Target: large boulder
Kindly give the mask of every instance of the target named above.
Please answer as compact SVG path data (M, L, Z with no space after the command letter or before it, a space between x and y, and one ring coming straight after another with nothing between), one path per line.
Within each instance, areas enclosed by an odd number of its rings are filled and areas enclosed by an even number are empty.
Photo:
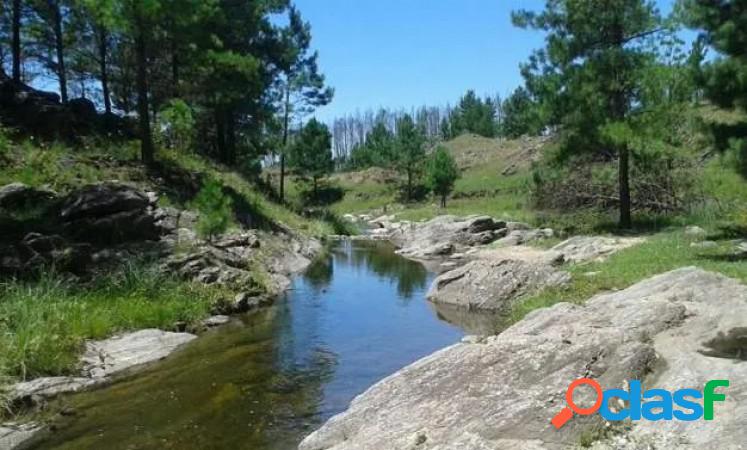
M443 215L426 222L392 229L388 238L401 249L397 252L404 256L416 259L428 259L436 257L441 257L468 247L487 244L505 235L507 224L503 221L497 221L488 216L471 216L464 218L447 215Z
M86 218L95 218L123 212L145 209L151 203L146 194L128 185L110 182L88 185L72 193L65 198L60 213L61 218L66 221L71 221Z
M68 195L63 201L60 212L60 216L65 233L74 239L98 243L113 244L137 240L158 240L162 231L156 224L156 216L153 212L152 200L144 193L130 186L117 183L100 183L86 186Z
M614 437L593 443L599 449L741 448L747 440L747 402L742 401L747 395L747 365L736 359L747 351L746 342L733 339L726 347L723 342L747 324L747 287L734 280L694 268L685 268L651 278L622 291L598 295L582 306L563 303L533 313L496 337L453 345L421 360L378 383L353 401L348 411L334 417L302 442L300 450L558 449L578 446L583 439L601 435L596 430L608 428ZM641 421L618 425L606 425L599 415L576 416L558 432L551 425L549 420L565 406L564 396L570 382L581 377L595 378L604 388L625 387L628 380L641 379L646 389L656 387L671 390L691 388L702 390L708 379L732 380L724 403L717 403L714 421ZM579 390L573 398L581 406L594 402L586 390ZM722 349L717 356L710 352L716 346Z
M483 253L476 259L463 266L442 274L435 279L427 296L429 300L435 303L480 310L487 310L499 312L508 312L513 304L524 296L535 293L545 288L563 285L571 279L567 272L558 269L554 266L563 260L556 255L528 248L517 248L506 250L497 250Z

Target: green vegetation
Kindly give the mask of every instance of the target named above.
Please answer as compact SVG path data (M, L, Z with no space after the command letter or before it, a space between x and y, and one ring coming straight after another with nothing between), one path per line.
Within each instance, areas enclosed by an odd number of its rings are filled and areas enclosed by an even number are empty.
M222 184L215 180L208 180L202 188L195 198L194 203L195 209L200 213L197 225L197 231L201 236L210 240L227 230L232 219L233 207L231 199L223 193L223 188Z
M641 280L681 267L696 266L747 282L747 265L742 258L733 254L733 235L723 230L714 231L711 237L719 244L713 248L702 248L690 246L696 239L686 236L681 228L665 230L659 233L646 236L646 242L614 254L605 262L584 264L569 267L573 279L569 287L549 289L524 301L513 310L511 320L518 320L533 310L560 302L580 303L599 293L623 289Z
M459 177L459 171L454 159L444 147L438 147L430 157L427 164L426 171L426 186L436 195L440 197L440 207L446 208L446 198L452 192L455 182Z
M216 288L178 281L159 274L147 265L129 265L119 273L94 280L91 285L83 285L49 274L34 282L11 281L0 283L0 379L28 379L45 375L64 375L76 373L77 357L86 339L101 339L118 332L152 327L171 330L181 326L191 327L207 315L212 307L228 296Z
M331 136L326 125L319 122L315 119L311 119L301 131L291 150L290 158L291 166L296 169L297 173L302 176L311 179L314 199L318 199L318 183L321 178L331 173L334 168L334 162L332 158L331 147Z

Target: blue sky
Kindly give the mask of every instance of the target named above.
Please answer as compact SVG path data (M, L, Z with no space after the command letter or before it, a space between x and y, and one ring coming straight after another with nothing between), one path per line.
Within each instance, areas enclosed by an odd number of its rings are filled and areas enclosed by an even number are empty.
M311 22L314 48L320 51L320 65L329 82L337 91L332 104L319 110L316 116L325 121L358 110L383 106L393 108L409 108L413 106L453 104L469 88L481 94L507 94L520 84L519 64L527 59L532 50L542 46L544 37L538 32L513 28L510 18L511 11L520 8L540 10L545 0L295 0L296 4L306 20ZM674 0L656 0L663 12L668 12Z

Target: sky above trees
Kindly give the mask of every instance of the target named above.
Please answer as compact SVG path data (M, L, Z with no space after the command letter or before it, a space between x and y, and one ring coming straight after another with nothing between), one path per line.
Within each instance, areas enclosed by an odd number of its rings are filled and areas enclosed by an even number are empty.
M320 52L319 62L328 82L336 91L335 101L317 112L317 117L326 122L334 118L365 109L383 107L408 109L420 105L454 104L469 88L480 94L500 94L503 98L523 83L518 65L525 61L533 50L543 45L543 35L534 31L517 29L511 24L510 11L522 8L540 10L544 5L544 0L390 0L364 1L334 0L295 0L299 9L312 26L313 39L312 46ZM660 10L666 14L671 10L674 0L657 0Z

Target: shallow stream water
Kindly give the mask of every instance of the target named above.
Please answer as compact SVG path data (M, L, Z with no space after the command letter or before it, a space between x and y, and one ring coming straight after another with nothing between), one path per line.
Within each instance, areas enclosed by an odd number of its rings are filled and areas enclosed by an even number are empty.
M469 318L438 314L424 298L433 276L420 265L395 255L388 243L342 242L332 248L329 256L314 263L304 275L296 277L292 288L274 307L236 319L228 325L209 332L159 364L102 389L61 399L54 407L65 412L54 419L54 430L33 449L212 449L293 450L302 439L331 416L345 410L353 398L384 377L430 353L459 341L465 331L445 319L473 325Z

